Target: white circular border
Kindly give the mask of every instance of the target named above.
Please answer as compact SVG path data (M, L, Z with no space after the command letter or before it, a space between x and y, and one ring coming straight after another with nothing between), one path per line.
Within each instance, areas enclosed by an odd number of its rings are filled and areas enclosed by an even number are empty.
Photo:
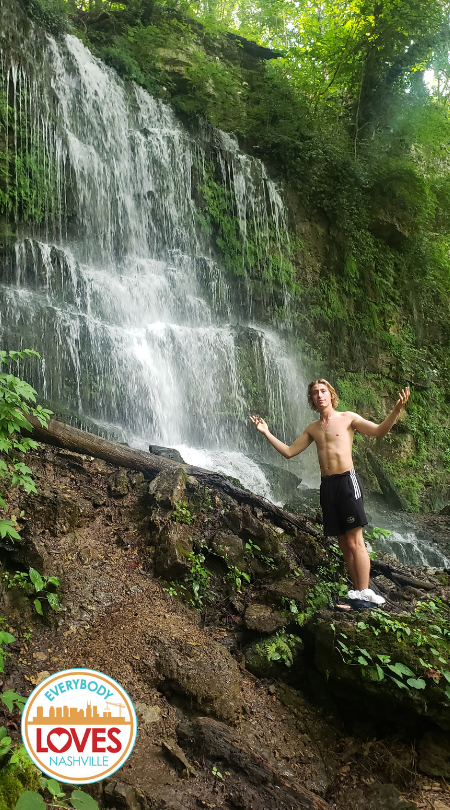
M56 672L41 681L30 694L22 711L21 726L21 734L23 744L30 758L38 769L45 775L65 784L90 784L103 781L122 767L133 751L137 735L137 718L134 706L132 701L125 689L114 679L110 676L100 671L77 667ZM76 673L87 674L95 676L100 676L109 680L113 684L125 695L129 702L131 716L134 728L129 743L129 750L127 754L113 770L109 770L99 778L71 779L64 779L58 774L54 774L42 770L42 765L36 757L35 754L28 744L25 726L27 707L44 685L61 676L67 675L67 673Z

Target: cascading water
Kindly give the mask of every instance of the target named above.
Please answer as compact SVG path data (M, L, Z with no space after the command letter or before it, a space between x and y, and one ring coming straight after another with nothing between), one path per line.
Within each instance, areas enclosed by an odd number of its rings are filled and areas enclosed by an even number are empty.
M249 229L257 236L256 255L267 255L274 249L288 241L285 212L280 195L261 162L241 153L234 138L204 126L194 137L181 126L170 107L134 85L126 86L73 36L67 36L63 46L48 38L39 71L35 64L31 79L25 68L3 62L4 86L13 111L14 129L26 140L25 149L41 163L47 186L41 190L42 221L38 228L25 227L1 286L3 302L0 326L4 345L36 348L46 361L39 373L27 368L27 376L46 399L86 416L139 448L150 443L182 447L184 458L238 476L245 484L270 497L270 488L263 473L245 455L266 452L265 444L248 425L248 388L257 385L259 401L267 403L265 414L291 441L307 418L303 374L286 341L275 330L254 321L254 304L246 282L236 285L217 263L208 234L202 229L195 197L206 183L213 155L239 224L243 267ZM15 137L14 150L22 148Z
M274 309L270 281L245 282L254 262L264 266L275 257L281 267L289 240L283 201L261 162L242 153L233 137L202 124L194 136L181 126L170 107L133 84L124 84L73 36L58 44L41 33L15 37L13 19L3 17L10 39L5 53L1 53L2 111L5 133L5 196L10 200L11 222L18 239L5 260L1 277L0 337L4 348L35 347L44 359L38 370L33 363L21 370L44 398L86 417L115 437L145 449L149 443L178 447L186 461L234 475L256 492L273 497L263 470L250 457L260 455L273 464L281 461L246 422L254 397L279 436L290 442L310 419L302 370L286 334L268 325L267 311ZM237 226L233 244L235 277L218 259L201 199L216 193L220 184ZM288 466L310 482L319 483L315 452L311 449ZM427 562L422 551L411 563ZM211 185L212 164L217 172Z

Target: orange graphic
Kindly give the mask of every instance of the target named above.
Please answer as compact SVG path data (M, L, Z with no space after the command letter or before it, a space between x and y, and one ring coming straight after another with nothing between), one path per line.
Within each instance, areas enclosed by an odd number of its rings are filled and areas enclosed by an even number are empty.
M121 708L126 708L120 704L111 704L122 707L119 709L120 717L112 716L111 711L104 711L102 715L98 714L97 706L92 706L89 701L85 710L67 706L57 707L50 706L48 717L44 716L44 706L36 706L36 716L33 720L29 721L29 725L53 725L57 724L70 723L82 725L109 725L114 724L131 725L131 721L124 718L121 714Z

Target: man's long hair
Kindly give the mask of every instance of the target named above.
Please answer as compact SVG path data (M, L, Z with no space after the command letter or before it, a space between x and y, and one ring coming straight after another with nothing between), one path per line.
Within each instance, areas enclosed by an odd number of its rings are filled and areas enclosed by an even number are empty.
M308 386L307 392L308 404L314 411L318 411L318 409L315 405L313 401L312 394L312 389L314 385L319 384L325 385L328 389L331 395L331 403L333 408L336 409L339 403L339 398L334 388L327 380L323 378L319 378L311 382Z

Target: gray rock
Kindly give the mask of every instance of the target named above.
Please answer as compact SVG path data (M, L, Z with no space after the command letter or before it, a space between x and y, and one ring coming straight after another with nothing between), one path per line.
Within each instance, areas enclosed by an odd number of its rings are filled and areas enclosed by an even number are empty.
M257 631L261 633L271 634L285 626L287 623L287 618L277 611L272 608L268 605L252 604L246 609L244 620L248 629Z
M129 482L128 477L125 471L121 470L116 474L112 483L110 486L111 495L116 498L123 497L128 493L129 489Z
M130 785L118 782L112 781L107 783L104 789L104 793L105 803L109 806L118 806L127 808L130 810L141 810L142 806L135 789Z
M176 636L159 635L149 632L146 638L149 649L147 664L154 675L154 686L168 685L171 689L188 697L204 712L215 716L227 722L233 722L237 720L243 706L238 665L227 650L219 643L206 639L202 645L193 646L186 640Z
M419 744L419 760L418 764L420 771L430 776L450 778L450 741L448 734L444 734L430 731L425 733Z
M182 468L174 466L169 468L159 473L149 486L149 493L157 505L163 508L168 509L173 508L174 504L182 500L185 493L187 476Z
M301 479L291 471L287 470L280 466L266 463L256 459L256 462L264 473L271 487L272 492L276 500L287 501L296 495L298 486L301 484Z
M381 461L368 449L367 457L373 472L376 477L382 492L384 498L386 502L391 508L399 510L407 511L408 507L405 499L398 490L392 479L384 469Z
M229 511L224 513L223 518L223 523L235 534L239 534L242 528L242 517L241 512L238 508L234 508Z
M417 810L417 804L403 798L397 790L394 785L390 784L375 785L371 790L365 806L365 810Z
M217 555L225 559L229 564L237 567L241 570L247 570L243 541L236 535L223 532L217 532L214 536L211 542L211 548Z
M154 567L156 575L170 580L174 580L182 577L190 570L189 555L192 551L191 528L184 524L170 522L163 528L157 542L154 555Z
M149 445L149 452L154 455L161 456L174 461L181 463L185 463L185 462L181 455L177 450L173 448L169 448L161 446L153 445Z

